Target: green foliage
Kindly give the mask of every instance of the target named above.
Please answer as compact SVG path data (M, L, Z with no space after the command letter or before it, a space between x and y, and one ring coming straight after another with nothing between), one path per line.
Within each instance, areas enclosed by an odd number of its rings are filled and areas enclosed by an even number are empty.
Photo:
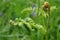
M46 0L47 1L50 3L50 21L49 19L50 24L48 24L49 14L48 13L43 11L42 6L44 4L45 0L5 0L0 0L0 40L60 40L60 0ZM47 26L50 25L50 27Z

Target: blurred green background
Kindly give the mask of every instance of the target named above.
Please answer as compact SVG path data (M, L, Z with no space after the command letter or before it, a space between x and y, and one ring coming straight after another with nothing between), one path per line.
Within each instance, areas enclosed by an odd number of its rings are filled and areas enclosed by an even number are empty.
M0 0L0 40L60 40L60 0ZM42 10L42 5L43 5L45 1L49 2L50 6L50 20L49 17L48 13L44 12L44 10ZM48 24L48 22L49 20L50 24ZM48 25L49 25L51 26L49 27Z

